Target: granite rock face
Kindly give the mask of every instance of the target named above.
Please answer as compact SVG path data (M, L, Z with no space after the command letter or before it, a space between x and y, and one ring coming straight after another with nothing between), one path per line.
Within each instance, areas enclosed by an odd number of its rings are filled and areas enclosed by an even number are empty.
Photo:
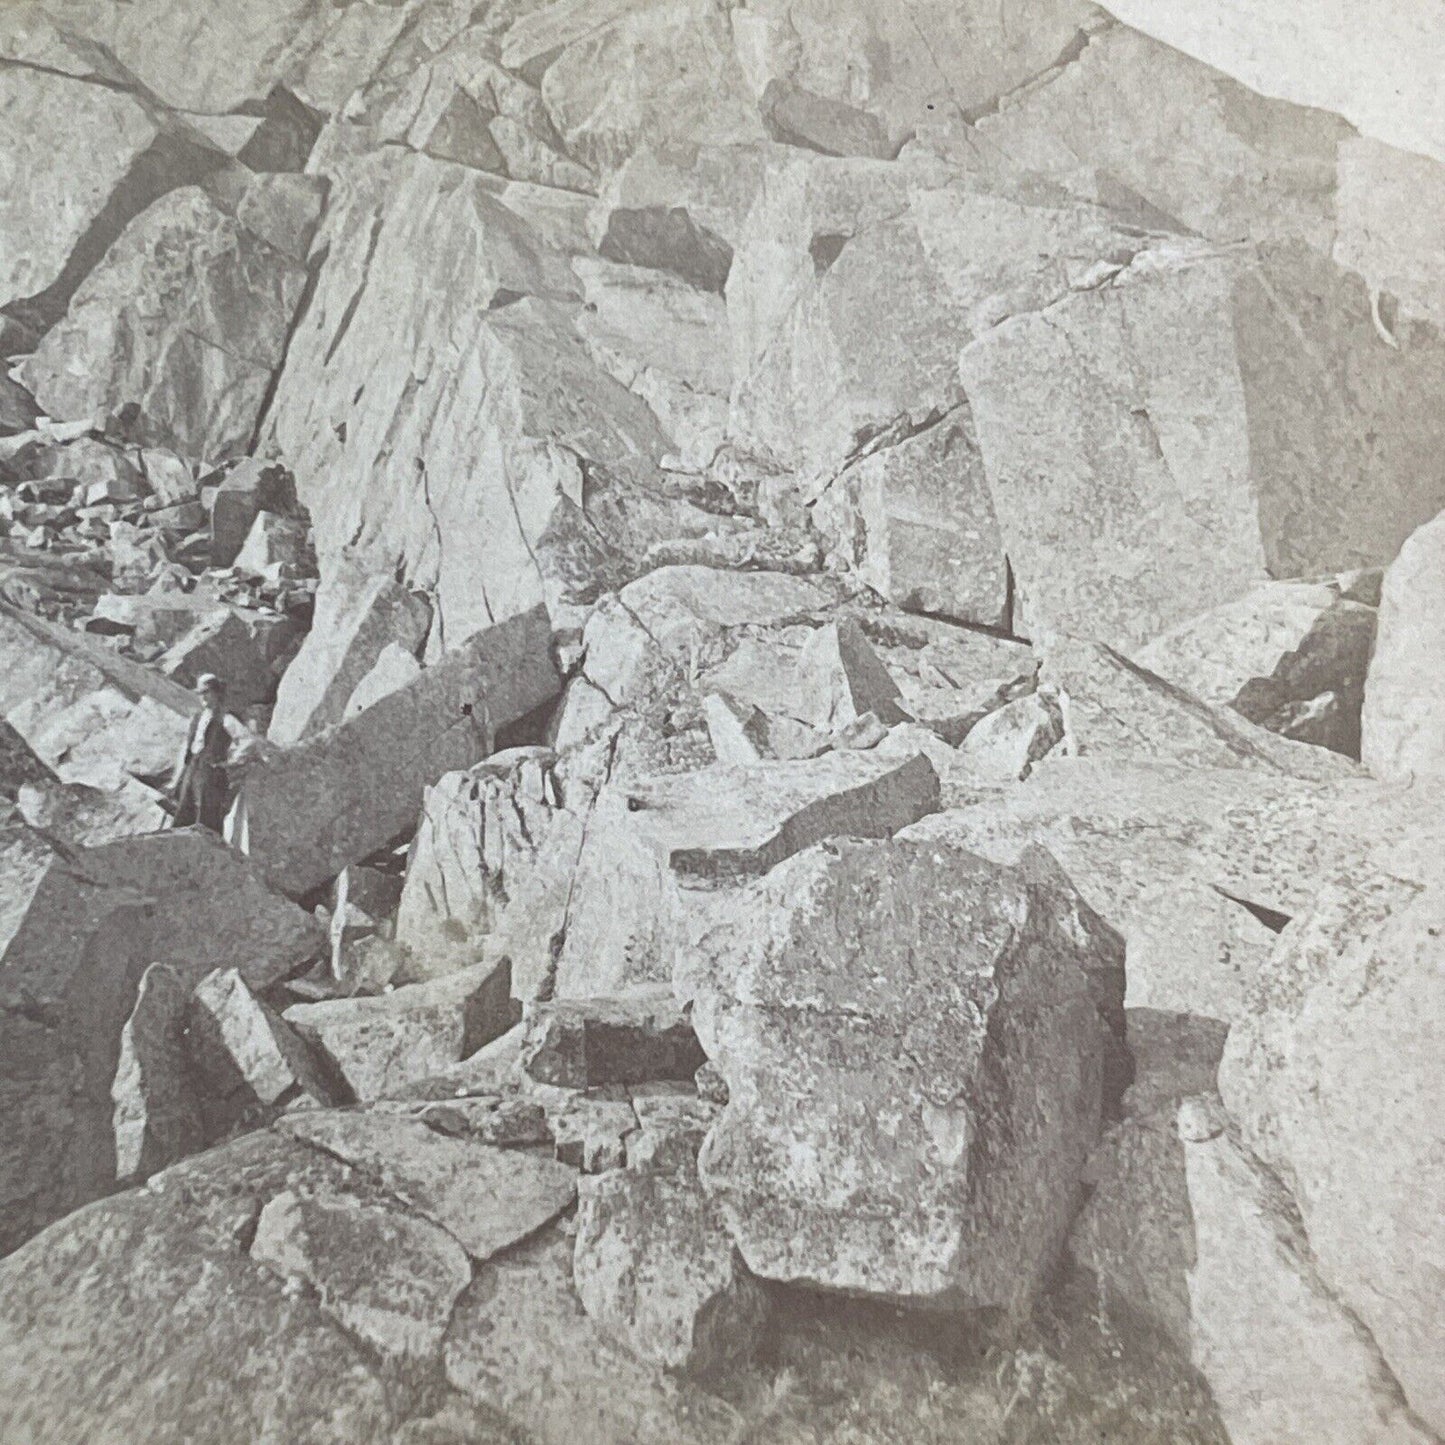
M1105 1109L1106 1029L1091 993L1089 970L1108 967L1123 1003L1118 940L1076 932L1068 895L943 844L845 841L815 848L781 865L749 891L736 915L699 938L695 1017L701 1041L728 1084L729 1103L700 1156L700 1174L752 1270L766 1277L903 1301L992 1308L1017 1315L1050 1267L1074 1209L1082 1162Z
M85 1439L824 1445L838 1441L1431 1441L1441 1433L1437 907L1445 840L1438 695L1445 307L1439 0L1381 0L1366 19L1300 0L1027 0L14 0L0 26L0 1254L0 1438ZM235 720L224 837L162 827L202 673L222 675Z

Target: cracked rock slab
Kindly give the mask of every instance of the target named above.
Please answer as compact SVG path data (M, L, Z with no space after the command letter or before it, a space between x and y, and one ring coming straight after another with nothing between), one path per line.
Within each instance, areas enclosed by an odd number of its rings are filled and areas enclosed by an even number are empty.
M548 1158L524 1151L507 1150L440 1135L420 1121L383 1113L318 1112L289 1117L281 1126L289 1135L346 1162L453 1237L475 1261L483 1261L541 1229L571 1204L576 1192L576 1171Z
M51 416L100 422L127 403L139 407L138 425L151 445L170 446L192 458L219 458L248 449L282 356L306 280L304 257L283 251L195 185L174 190L137 215L78 288L63 319L48 332L24 367L24 381ZM291 177L309 206L313 225L321 200L310 181Z
M1424 1445L1436 1438L1407 1407L1375 1344L1325 1282L1287 1194L1220 1123L1202 1130L1197 1127L1201 1104L1220 1112L1217 1099L1186 1099L1180 1108L1179 1127L1196 1255L1188 1273L1193 1358L1206 1379L1235 1445L1269 1445L1282 1440L1307 1440L1343 1445L1369 1440L1389 1445Z
M685 1167L668 1171L629 1168L583 1179L579 1184L579 1207L573 1269L578 1296L599 1327L643 1360L694 1376L705 1376L747 1359L759 1345L770 1309L765 1293L741 1263L720 1211L705 1195L691 1160Z
M728 1445L740 1436L744 1421L730 1405L638 1360L604 1334L582 1308L572 1285L573 1241L554 1229L484 1266L458 1307L444 1351L447 1381L474 1402L496 1408L533 1438L549 1442L584 1441L605 1445Z
M287 1190L271 1199L261 1212L249 1256L285 1278L300 1278L316 1290L321 1307L351 1333L389 1357L423 1362L438 1354L456 1298L472 1279L467 1254L446 1230L400 1211L374 1207L339 1193L304 1195Z
M510 996L510 969L505 961L498 965L480 964L432 981L404 986L380 995L292 1005L283 1018L320 1053L354 1098L364 1103L394 1094L409 1084L443 1071L508 1030L516 1015Z

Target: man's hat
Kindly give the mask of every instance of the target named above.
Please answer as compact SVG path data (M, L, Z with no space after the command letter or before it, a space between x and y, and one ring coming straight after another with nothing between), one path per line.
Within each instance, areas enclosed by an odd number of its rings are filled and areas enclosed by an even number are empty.
M210 690L224 691L224 683L216 674L204 673L197 677L196 688L198 692Z

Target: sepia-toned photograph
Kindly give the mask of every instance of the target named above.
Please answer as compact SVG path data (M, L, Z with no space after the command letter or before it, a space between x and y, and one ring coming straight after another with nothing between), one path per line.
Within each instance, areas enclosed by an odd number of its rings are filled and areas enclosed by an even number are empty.
M1445 0L0 0L0 1445L1445 1445Z

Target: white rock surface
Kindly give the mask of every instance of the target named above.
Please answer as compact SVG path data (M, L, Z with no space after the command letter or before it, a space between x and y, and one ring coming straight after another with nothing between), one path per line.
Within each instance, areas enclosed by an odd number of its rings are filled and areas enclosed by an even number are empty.
M1366 679L1362 719L1362 762L1379 777L1403 781L1419 775L1435 776L1445 772L1445 726L1440 705L1445 690L1440 664L1445 655L1445 592L1441 588L1442 561L1445 557L1445 517L1444 513L1412 534L1386 572L1380 607L1378 632Z

